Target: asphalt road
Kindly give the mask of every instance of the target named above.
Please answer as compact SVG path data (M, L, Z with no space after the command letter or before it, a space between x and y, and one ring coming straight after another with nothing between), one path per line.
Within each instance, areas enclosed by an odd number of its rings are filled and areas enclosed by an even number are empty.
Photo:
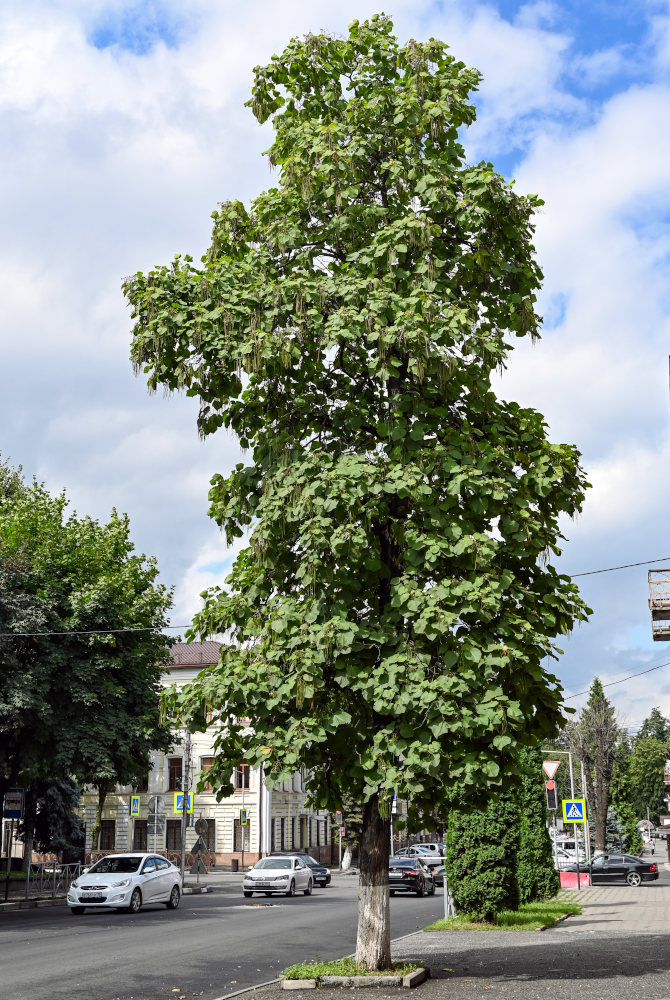
M135 916L103 911L89 911L74 917L66 906L0 913L0 993L3 1000L159 1000L182 997L212 1000L275 978L280 970L296 961L342 957L355 949L357 893L357 878L351 877L325 889L316 889L311 897L243 898L238 886L232 885L219 892L184 897L177 911L169 911L163 906L148 907ZM396 896L391 902L392 937L396 938L426 926L444 912L442 890L433 897Z

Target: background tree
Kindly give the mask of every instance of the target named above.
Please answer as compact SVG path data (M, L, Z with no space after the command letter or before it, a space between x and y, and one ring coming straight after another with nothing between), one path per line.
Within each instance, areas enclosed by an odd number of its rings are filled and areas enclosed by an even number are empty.
M642 847L642 841L637 824L639 817L633 805L633 795L630 776L631 744L627 731L622 729L619 736L610 789L611 808L607 820L607 837L609 841L615 835L620 841L619 846L624 846L629 853L637 854Z
M666 745L670 744L670 721L661 712L660 707L653 707L649 716L644 720L638 732L636 739L641 739L652 738Z
M170 735L160 716L160 673L171 643L162 633L172 594L158 583L155 561L133 554L128 519L113 512L108 524L66 513L66 496L53 496L36 482L3 499L0 493L0 622L4 635L0 637L0 776L5 785L16 783L26 788L26 858L30 858L34 826L44 783L69 777L107 789L147 772L150 749L168 749Z
M668 756L666 743L653 737L639 737L634 741L630 757L629 770L631 804L638 820L647 819L648 814L653 823L658 824L660 813L665 811L665 766Z
M19 826L19 837L25 840L27 833L32 839L34 848L42 853L55 853L65 862L80 859L84 848L84 826L78 814L80 795L79 788L72 779L65 778L60 780L34 781L31 785L31 792L28 812Z
M188 257L124 282L135 320L132 358L152 389L184 390L200 399L199 430L205 436L225 425L253 459L211 482L211 514L231 541L250 529L249 544L238 557L225 588L212 591L193 634L225 634L220 664L174 701L193 727L205 726L207 705L216 705L227 721L217 739L216 780L230 790L231 760L260 764L271 745L275 782L306 765L314 802L333 811L347 789L363 804L357 960L376 970L390 965L388 886L389 818L393 792L412 801L411 824L446 810L456 790L472 802L513 778L517 747L555 734L562 721L560 686L542 665L555 651L553 640L587 614L574 585L542 557L560 549L559 516L579 511L586 486L575 447L549 443L541 414L495 397L490 376L508 361L512 338L539 334L534 304L541 277L531 242L536 198L519 196L488 163L467 165L458 132L476 117L468 98L480 76L454 59L440 41L399 45L387 17L352 23L346 39L319 35L295 40L256 73L250 105L260 123L272 118L275 135L269 155L280 182L249 205L226 201L215 213L211 247L198 267ZM254 730L245 734L234 720L245 714Z
M588 701L581 711L577 722L570 729L572 748L584 767L588 805L593 821L595 833L595 849L603 852L606 848L607 814L610 802L610 787L619 741L620 729L616 721L614 707L606 697L600 680L596 677L591 683Z
M343 792L341 809L342 815L342 821L345 831L342 841L343 850L342 859L342 868L347 871L351 866L353 855L359 848L363 825L363 811L361 802L349 792ZM333 834L339 850L339 828L334 824Z

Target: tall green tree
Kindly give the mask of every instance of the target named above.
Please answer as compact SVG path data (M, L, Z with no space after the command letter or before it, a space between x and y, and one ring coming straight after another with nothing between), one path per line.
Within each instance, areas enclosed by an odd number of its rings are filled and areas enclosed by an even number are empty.
M66 496L52 496L40 483L32 483L3 499L0 493L0 707L0 781L26 787L28 815L36 816L43 783L73 777L81 784L95 784L101 792L146 773L151 749L167 749L171 739L160 713L160 673L168 655L170 641L163 633L172 594L157 581L156 561L134 554L128 519L113 512L108 524L68 513ZM27 857L30 853L31 827L27 824Z
M586 486L575 447L548 442L541 414L495 397L491 375L507 363L513 338L539 335L535 301L542 274L533 258L532 219L539 199L519 195L488 163L466 164L459 132L476 118L469 96L480 80L438 41L398 43L386 16L352 24L345 39L321 34L291 41L284 52L256 70L250 106L259 122L272 121L275 136L268 155L279 182L250 203L226 202L215 212L211 246L198 266L188 257L124 282L134 319L132 359L153 389L184 390L200 399L199 430L204 436L226 426L252 458L212 481L210 514L231 540L251 533L224 587L212 591L194 626L194 635L225 634L220 664L176 699L179 713L204 726L206 705L217 705L227 722L218 736L217 780L229 788L230 762L241 758L258 765L272 747L272 781L306 765L315 803L336 810L346 788L363 804L357 959L375 970L390 965L388 886L389 818L393 792L414 802L413 823L446 810L456 792L473 801L510 778L517 749L537 737L553 737L562 721L560 687L542 661L556 654L554 640L587 615L575 586L543 558L560 550L559 517L579 511ZM240 714L252 718L254 730L244 733L234 721Z
M670 720L663 715L659 707L657 706L651 709L650 714L643 722L637 734L637 740L651 738L667 745L670 744Z
M594 824L595 834L595 849L602 852L606 849L607 831L607 815L610 802L610 786L618 750L620 730L612 703L606 697L601 681L596 677L591 683L589 697L576 722L570 729L572 748L584 767L588 808Z
M648 813L654 823L658 824L660 813L665 811L665 766L668 755L667 742L652 737L638 737L634 742L630 758L629 771L631 797L630 801L638 820L646 819Z
M633 805L633 794L631 782L630 768L632 748L630 738L626 730L621 729L619 736L610 787L611 812L615 817L608 815L608 834L611 834L612 818L616 826L616 834L623 838L626 850L630 853L635 854L642 848L642 840L637 825L639 817L637 812Z

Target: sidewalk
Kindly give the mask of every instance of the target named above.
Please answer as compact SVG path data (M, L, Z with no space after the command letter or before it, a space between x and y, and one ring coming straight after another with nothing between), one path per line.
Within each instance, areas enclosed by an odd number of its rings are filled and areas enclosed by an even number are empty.
M547 932L478 931L418 932L393 942L392 958L420 960L430 969L431 979L418 988L422 1000L583 1000L670 1000L670 876L661 865L661 879L638 888L599 886L580 890L563 890L561 896L580 902L584 909L583 915L569 918ZM300 990L290 993L291 1000L343 1000L341 989L322 988L316 993ZM276 985L258 990L258 1000L285 1000L288 995ZM375 999L401 1000L402 992L381 988L372 990Z

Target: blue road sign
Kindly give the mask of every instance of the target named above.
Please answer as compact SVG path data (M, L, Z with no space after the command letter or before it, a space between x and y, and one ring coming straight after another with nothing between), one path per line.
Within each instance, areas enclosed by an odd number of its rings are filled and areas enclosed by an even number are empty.
M4 798L3 819L21 819L23 815L24 793L24 788L12 788L7 790Z
M586 804L584 799L566 799L562 800L563 821L570 823L584 823L586 814Z
M139 816L140 812L140 795L131 795L130 816Z
M240 810L240 826L244 826L248 825L248 811L246 808Z
M174 792L174 813L182 813L184 809L184 792ZM186 797L186 813L193 813L193 800L192 793L188 793Z

